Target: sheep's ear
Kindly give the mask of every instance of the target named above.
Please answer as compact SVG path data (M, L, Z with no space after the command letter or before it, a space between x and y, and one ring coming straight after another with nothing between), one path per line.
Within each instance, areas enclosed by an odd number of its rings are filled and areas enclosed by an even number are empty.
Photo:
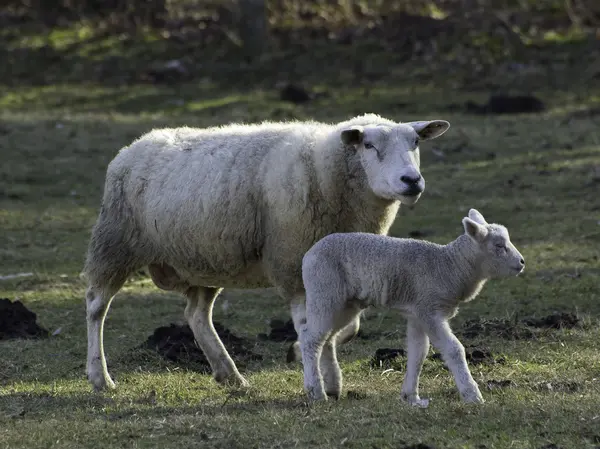
M341 132L341 139L344 144L349 145L357 145L363 142L364 135L364 131L362 127L351 127L353 128L346 129Z
M440 136L446 132L450 128L450 123L446 121L442 120L434 120L430 121L421 121L411 122L405 123L412 127L416 131L419 136L420 140L428 140L436 138Z
M480 212L475 209L470 209L468 215L469 218L478 223L482 225L484 225L488 224L483 216Z
M476 241L479 242L483 241L487 234L487 229L483 226L472 220L471 218L465 217L462 222L465 230L467 234Z

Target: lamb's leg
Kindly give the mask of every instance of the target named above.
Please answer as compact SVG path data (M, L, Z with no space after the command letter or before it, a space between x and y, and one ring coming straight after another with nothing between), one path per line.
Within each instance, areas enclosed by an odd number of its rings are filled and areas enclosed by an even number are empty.
M349 324L340 330L336 337L336 344L344 344L349 342L358 334L360 327L360 318L361 314L359 313ZM292 303L292 317L297 334L299 332L299 328L305 321L306 309L305 311L304 297L302 297L302 301ZM286 361L288 363L296 361L301 361L301 354L299 342L295 341L288 349Z
M320 363L320 368L324 382L324 386L327 396L337 399L341 398L342 386L342 375L337 358L336 350L337 336L333 336L327 340L323 347Z
M429 350L429 339L426 333L420 324L414 319L409 319L407 325L407 358L406 371L401 393L401 399L412 405L423 407L428 407L429 399L421 399L419 396L419 378L423 363Z
M309 399L314 401L323 400L327 400L327 396L325 392L324 383L320 370L320 361L324 345L331 333L331 331L314 326L303 325L299 335L299 341L302 354L304 377L304 389Z
M105 319L111 302L113 297L124 283L124 280L117 283L113 283L111 287L105 286L101 287L90 284L86 292L86 296L88 347L87 362L86 371L88 379L95 390L114 389L115 385L108 372L103 343L103 331Z
M336 336L336 344L344 344L349 342L358 334L360 327L360 319L362 312L362 310L348 325L341 329L339 333Z
M430 338L432 343L441 353L443 358L453 375L460 394L464 402L473 403L483 403L484 400L475 381L474 381L468 367L463 346L451 330L447 320L439 317L421 317L423 325Z
M215 380L220 383L227 383L239 386L248 386L249 384L239 372L235 364L231 358L215 330L212 319L213 303L222 289L218 288L202 287L191 287L186 291L187 303L185 311L185 316L198 344L204 353L211 366Z

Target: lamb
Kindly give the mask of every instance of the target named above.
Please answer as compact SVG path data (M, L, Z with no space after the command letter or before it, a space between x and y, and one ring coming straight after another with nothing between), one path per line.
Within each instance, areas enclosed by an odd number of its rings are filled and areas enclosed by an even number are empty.
M397 123L373 114L367 114L336 124L313 122L266 123L249 125L236 124L205 129L183 128L153 130L121 150L108 166L101 209L91 236L84 271L89 283L86 293L88 338L87 375L92 386L98 390L116 386L108 373L103 346L103 325L111 301L131 273L146 267L153 281L160 289L181 292L187 299L184 315L211 366L216 381L235 385L247 385L214 329L212 321L213 303L223 288L251 288L274 287L282 298L290 302L296 329L305 318L304 295L301 271L302 256L316 241L330 233L359 231L387 234L401 204L415 204L426 186L419 170L419 141L436 138L451 126L444 120ZM359 329L357 320L344 331L351 336Z
M475 403L485 402L468 368L464 348L450 329L448 320L456 315L459 304L475 299L488 279L517 275L524 270L525 262L522 255L511 242L506 228L498 224L488 224L478 210L472 209L462 221L465 233L449 244L440 245L429 242L363 233L332 234L321 239L303 257L302 272L306 294L306 322L302 327L298 338L304 369L304 388L310 400L326 400L328 395L339 399L342 388L342 376L336 357L336 343L338 332L354 320L365 307L378 306L399 309L407 318L407 366L400 397L412 405L427 406L429 400L420 398L418 387L421 368L428 351L430 340L439 351L453 375L463 401Z

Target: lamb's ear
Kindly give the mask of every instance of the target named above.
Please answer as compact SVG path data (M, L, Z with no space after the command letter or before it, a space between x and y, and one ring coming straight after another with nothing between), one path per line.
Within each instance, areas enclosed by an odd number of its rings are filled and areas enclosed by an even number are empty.
M479 242L483 241L487 234L487 229L483 226L479 224L471 219L465 216L462 221L465 230L467 234L476 241Z
M349 145L357 145L363 142L364 135L364 131L363 127L357 126L353 126L353 127L346 129L341 132L341 139L344 144Z
M419 136L420 140L428 140L436 138L440 136L446 132L450 128L450 123L446 121L442 120L434 120L430 121L423 121L409 122L405 124L412 126Z
M488 224L483 216L480 212L473 208L469 210L468 217L474 221L482 225L484 225Z

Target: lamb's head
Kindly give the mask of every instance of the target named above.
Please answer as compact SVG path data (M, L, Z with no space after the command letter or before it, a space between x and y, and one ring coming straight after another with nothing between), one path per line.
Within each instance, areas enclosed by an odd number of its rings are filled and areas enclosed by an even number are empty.
M476 209L470 209L468 217L463 218L463 224L466 233L475 243L480 256L481 267L484 271L484 275L491 278L499 278L512 276L520 274L524 270L525 264L524 258L514 245L511 243L508 231L504 226L497 224L488 224L482 215Z
M425 187L425 182L420 171L419 142L435 138L443 134L450 126L448 122L440 120L411 122L398 124L379 124L355 125L341 131L341 139L345 145L353 146L359 154L370 188L377 197L389 200L398 200L405 204L411 205L417 202Z

